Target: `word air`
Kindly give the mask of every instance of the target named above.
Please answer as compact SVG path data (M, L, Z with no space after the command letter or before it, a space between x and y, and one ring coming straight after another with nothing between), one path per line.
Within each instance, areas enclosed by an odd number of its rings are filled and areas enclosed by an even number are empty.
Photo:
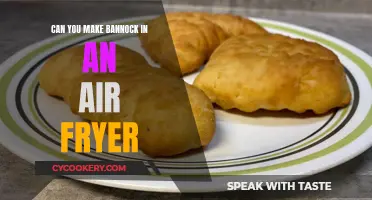
M103 113L101 112L109 113L113 112L118 114L120 111L120 101L119 97L120 91L120 85L116 82L96 82L94 87L92 82L82 82L81 87L79 107L79 113L84 113L87 108L89 113Z
M108 152L112 153L131 152L138 152L138 125L133 122L90 122L92 123L84 122L61 122L61 152L67 153L69 149L69 139L75 139L75 152L80 153L89 153L91 150L91 134L93 134L94 139L96 143L95 148L95 152L100 153L103 151L103 144L105 132L107 131ZM74 131L70 130L74 128ZM118 145L119 142L122 145Z

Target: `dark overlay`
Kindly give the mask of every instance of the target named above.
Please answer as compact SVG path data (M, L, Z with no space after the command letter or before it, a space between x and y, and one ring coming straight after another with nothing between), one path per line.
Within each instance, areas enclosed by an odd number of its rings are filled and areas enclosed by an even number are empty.
M115 162L99 161L35 161L35 174L38 175L150 175L149 169L145 166L143 162L137 161L119 161Z

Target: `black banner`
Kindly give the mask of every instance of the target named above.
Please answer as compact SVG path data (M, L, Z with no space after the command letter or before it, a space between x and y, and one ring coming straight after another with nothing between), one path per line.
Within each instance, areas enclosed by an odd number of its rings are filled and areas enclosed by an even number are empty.
M119 161L115 162L99 161L35 161L35 175L55 175L59 176L68 175L150 175L150 172L143 162L139 161Z

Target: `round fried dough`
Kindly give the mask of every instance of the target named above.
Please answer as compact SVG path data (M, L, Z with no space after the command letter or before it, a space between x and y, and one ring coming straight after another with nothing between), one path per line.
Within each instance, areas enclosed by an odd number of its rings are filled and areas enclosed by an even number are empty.
M82 70L84 55L84 45L80 46L74 46L67 49L63 50L52 56L48 59L39 72L38 77L41 88L43 88L48 95L64 98L66 94L70 91L70 85L73 80L78 78L83 75ZM122 69L120 68L129 64L140 67L148 67L148 63L144 57L138 53L132 50L120 46L116 46L116 66L117 64L116 72L120 72ZM96 55L99 57L99 49ZM99 43L97 43L97 50L99 47Z
M240 36L231 38L226 41L215 50L206 66L194 81L194 85L203 90L211 100L226 110L234 108L247 112L253 112L259 109L271 110L275 111L286 109L300 113L311 110L318 114L323 114L333 108L346 106L351 100L351 95L343 67L337 56L333 52L318 44L302 40L279 35L271 34L272 35Z
M173 12L156 18L147 22L148 28L148 33L142 33L138 35L143 47L147 53L153 60L169 71L178 76L184 75L196 71L206 62L213 51L224 41L230 37L240 35L267 34L266 30L257 24L250 20L242 17L229 14L216 14L200 12Z
M186 84L187 93L182 89L175 87L168 90L153 90L138 99L138 105L135 110L133 118L139 125L139 148L148 155L153 156L170 156L179 154L187 151L191 149L196 149L209 144L213 137L215 132L215 118L212 104L206 95L200 90L190 85ZM185 95L187 95L189 100L185 100Z
M69 106L72 112L87 120L98 122L119 122L132 121L137 123L139 128L138 139L139 149L148 155L152 157L177 155L186 151L208 145L214 136L215 128L215 118L212 103L206 95L199 89L170 74L167 70L150 66L140 54L124 47L116 46L117 60L116 73L81 73L84 47L80 46L68 49L50 58L42 68L39 74L40 87L50 95L62 97ZM117 82L120 86L120 113L91 113L87 112L79 113L79 107L81 87L81 82L91 82L94 86L98 82Z

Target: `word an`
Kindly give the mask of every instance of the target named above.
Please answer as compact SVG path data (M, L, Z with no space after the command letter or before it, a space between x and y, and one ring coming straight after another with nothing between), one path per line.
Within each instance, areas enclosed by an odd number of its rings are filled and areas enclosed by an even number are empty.
M120 112L120 101L119 97L120 91L120 85L116 82L96 82L94 87L92 82L82 82L81 85L80 97L79 108L79 113L84 113L87 108L89 113L102 113L104 108L104 113L109 113L113 112L116 113ZM95 95L96 99L94 101L94 89L95 87Z
M84 73L92 72L95 73L108 73L106 72L112 73L116 72L116 46L115 42L100 42L100 52L99 57L100 63L98 63L97 43L93 42L86 42L85 44L84 53L84 57L82 71Z
M101 153L102 149L105 132L107 129L108 135L108 152L112 153L131 152L138 152L138 127L137 123L133 122L91 122L91 126L89 122L61 122L61 152L68 152L69 139L75 139L75 152L80 153L89 153L91 150L90 146L91 144L91 133L93 133L96 144L95 148L97 153ZM119 141L123 142L121 146L116 145ZM121 131L121 134L118 134L118 131ZM74 132L70 130L74 128Z

